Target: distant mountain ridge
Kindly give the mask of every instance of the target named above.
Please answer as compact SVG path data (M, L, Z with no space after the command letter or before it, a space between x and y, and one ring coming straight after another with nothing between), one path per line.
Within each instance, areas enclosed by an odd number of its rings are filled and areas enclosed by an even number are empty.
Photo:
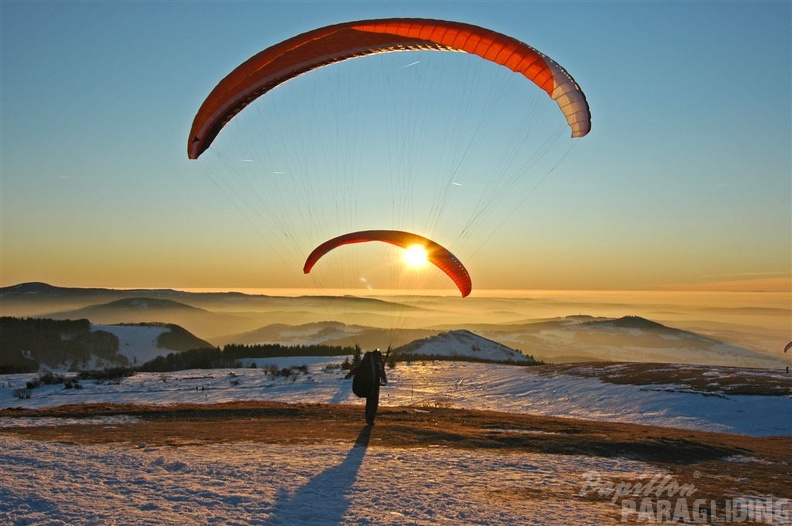
M603 320L601 319L595 319L584 323L593 327L610 327L631 329L652 330L673 330L668 327L659 323L637 316L629 315L620 318Z
M297 298L311 303L323 305L340 301L357 303L368 307L377 306L390 306L395 303L375 298L361 297L348 295L343 296L302 295L297 297L260 294L249 294L231 291L223 292L191 292L172 289L123 289L101 288L61 287L41 282L29 282L0 288L0 299L6 302L12 302L22 300L35 300L70 299L82 297L89 301L96 298L107 298L106 302L137 297L172 299L176 301L191 301L216 305L239 305L245 303L256 303L288 302ZM402 308L415 309L413 306L398 305Z
M298 323L316 321L316 312L333 312L344 319L358 319L362 316L369 322L385 321L395 310L401 313L422 310L418 307L375 298L348 296L283 296L253 295L236 292L188 292L169 289L122 289L56 287L45 283L33 282L0 288L0 316L75 318L87 317L94 323L112 324L117 323L155 321L178 324L207 339L254 330L278 322ZM159 319L144 316L147 311L151 313L156 307ZM142 308L144 299L151 300L149 309ZM121 314L126 307L131 318L126 318ZM185 306L203 310L188 311ZM124 302L120 300L138 300L138 302Z
M169 289L145 289L125 290L58 287L34 281L0 289L0 316L51 317L61 319L88 319L91 323L105 325L154 322L178 325L213 345L271 343L290 345L315 344L370 347L400 346L447 331L466 330L549 363L570 363L584 361L634 361L772 368L785 368L784 356L755 350L698 333L676 328L635 315L608 317L583 314L550 318L532 318L522 306L505 299L466 298L463 302L427 296L416 296L409 299L344 296L280 296L250 295L238 292L186 292Z
M125 289L66 287L56 286L41 282L29 282L0 288L0 300L6 302L18 300L51 300L83 298L87 300L112 301L112 299L120 299L138 296L157 297L186 297L192 293L168 289Z
M173 309L182 310L189 312L200 311L209 313L209 311L172 300L166 299L143 297L132 297L130 298L121 299L102 304L92 305L76 311L70 311L62 313L50 313L49 316L61 317L65 315L72 316L81 312L87 313L96 312L104 310L133 311L157 311Z
M89 319L93 324L112 325L138 323L158 323L171 324L183 327L193 333L199 334L215 327L248 327L249 320L231 314L217 313L170 299L134 296L128 298L118 299L105 303L94 304L72 310L45 312L40 317L59 319Z
M533 352L541 359L558 363L570 363L582 361L647 362L689 364L704 364L746 367L782 368L786 365L778 358L692 332L674 328L637 316L626 316L618 318L606 318L579 315L524 323L504 328L496 325L472 325L471 329L487 337L511 346Z

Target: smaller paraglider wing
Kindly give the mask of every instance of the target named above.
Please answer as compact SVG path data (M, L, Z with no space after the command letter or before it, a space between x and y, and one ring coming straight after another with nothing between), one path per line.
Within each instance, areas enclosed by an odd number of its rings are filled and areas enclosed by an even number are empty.
M421 245L427 253L427 260L444 272L456 285L463 297L468 296L472 289L471 279L467 270L458 258L443 246L422 236L408 232L391 230L369 230L349 233L331 239L316 247L307 258L303 269L305 274L308 274L319 259L332 250L343 245L375 241L385 242L405 249L414 245Z
M792 348L792 341L791 341L785 346L784 350L785 354L790 349Z

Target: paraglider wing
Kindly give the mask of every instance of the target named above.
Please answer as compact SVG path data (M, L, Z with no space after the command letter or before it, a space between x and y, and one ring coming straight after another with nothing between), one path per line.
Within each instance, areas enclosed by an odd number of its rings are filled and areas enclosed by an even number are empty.
M792 349L792 341L791 341L785 346L784 350L785 354L791 347Z
M464 298L472 291L472 283L468 272L460 260L444 247L433 241L419 235L403 231L389 230L368 230L345 234L329 240L316 247L307 258L303 269L305 274L308 274L319 259L332 250L343 245L375 241L385 242L403 248L407 248L413 245L421 245L427 253L427 260L440 269L453 280Z
M195 117L188 140L188 157L195 160L208 148L224 126L238 113L254 100L281 84L311 70L341 61L374 54L401 51L431 50L467 52L506 67L532 81L558 103L572 131L572 137L584 137L591 129L589 107L584 94L571 76L558 64L532 47L513 38L484 28L457 22L423 19L396 18L342 23L313 30L278 43L258 53L236 68L215 87L204 102Z

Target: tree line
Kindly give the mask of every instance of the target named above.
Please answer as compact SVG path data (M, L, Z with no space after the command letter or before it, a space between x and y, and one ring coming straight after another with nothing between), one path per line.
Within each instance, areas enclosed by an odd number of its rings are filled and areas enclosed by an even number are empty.
M303 345L289 346L278 344L228 344L221 348L205 348L173 353L155 358L135 369L144 372L170 372L189 369L235 368L241 367L241 359L299 356L334 356L355 355L359 350L354 347L347 347L324 345Z
M301 345L289 346L275 343L271 344L254 344L250 345L240 344L228 344L223 347L223 353L230 358L234 359L253 358L283 357L294 356L336 356L353 355L356 351L356 347L352 346L334 346L321 344Z

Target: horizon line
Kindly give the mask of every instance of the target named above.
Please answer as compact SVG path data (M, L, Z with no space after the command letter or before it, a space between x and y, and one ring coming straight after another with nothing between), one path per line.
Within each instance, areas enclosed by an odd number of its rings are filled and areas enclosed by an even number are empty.
M458 291L452 288L412 289L321 288L311 287L231 287L135 286L113 286L55 285L42 281L28 281L7 285L0 285L0 288L9 288L36 283L61 288L88 289L101 289L125 291L144 290L169 290L188 293L236 293L248 295L285 296L412 296L460 297ZM716 287L717 283L709 283L693 285L681 285L651 288L619 289L591 288L570 288L566 289L550 288L486 288L474 289L470 296L477 297L518 297L530 294L619 294L642 293L711 293L792 294L792 280L781 279L768 280L759 280L766 287L747 287L746 281L728 282L731 287L726 286ZM754 280L753 285L759 284Z

